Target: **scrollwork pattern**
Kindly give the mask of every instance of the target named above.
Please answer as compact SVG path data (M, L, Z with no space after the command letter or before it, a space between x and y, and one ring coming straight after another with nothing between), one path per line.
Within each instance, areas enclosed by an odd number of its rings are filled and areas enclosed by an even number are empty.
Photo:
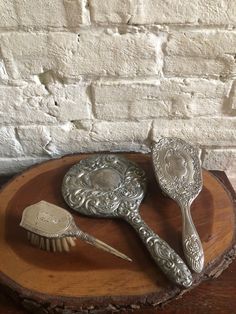
M81 161L70 169L64 178L62 190L63 196L70 207L84 214L103 217L122 217L134 227L141 237L155 261L166 275L174 282L182 286L187 287L191 285L192 281L192 277L190 272L187 267L181 259L168 245L165 241L164 241L149 228L141 218L138 211L139 206L145 194L146 186L146 179L144 171L133 163L119 156L113 155L101 155ZM115 171L119 178L116 185L111 184L112 188L106 185L106 191L103 187L94 189L91 183L90 176L101 169Z
M204 262L204 255L201 243L198 235L193 223L190 212L190 205L200 192L203 184L202 177L201 165L197 150L192 146L181 139L173 138L162 138L153 146L152 155L153 163L156 176L158 182L163 191L178 203L181 207L183 219L183 245L184 251L188 264L194 271L199 272L202 270Z
M152 152L152 156L153 164L157 179L162 188L164 192L177 201L183 204L190 204L193 199L198 195L202 188L202 183L201 166L196 148L191 145L180 139L172 138L161 138L157 143L153 145ZM168 176L165 170L166 164L164 158L170 150L177 155L180 154L184 154L185 162L191 166L181 177L174 175ZM192 181L187 179L192 176ZM172 165L174 168L175 164Z
M70 207L81 212L92 215L101 214L104 216L116 216L118 207L122 201L136 201L140 203L144 197L146 186L146 180L144 171L131 162L119 156L110 154L106 155L100 155L82 160L77 164L75 165L69 170L64 178L62 186L62 193L66 201ZM109 169L116 172L120 177L120 184L115 188L111 188L110 190L96 189L91 185L91 178L96 170Z
M119 212L135 229L139 234L142 240L152 256L155 261L162 270L169 278L171 280L177 283L182 286L187 287L191 286L192 282L192 276L189 270L183 261L167 243L163 240L148 227L142 219L138 211L137 206L135 202L131 204L132 211L129 209L130 203L122 202L119 208Z
M201 271L202 267L203 260L203 256L202 247L199 238L195 235L197 234L191 234L184 240L183 247L185 254L186 258L191 261L190 262L194 271L199 272Z

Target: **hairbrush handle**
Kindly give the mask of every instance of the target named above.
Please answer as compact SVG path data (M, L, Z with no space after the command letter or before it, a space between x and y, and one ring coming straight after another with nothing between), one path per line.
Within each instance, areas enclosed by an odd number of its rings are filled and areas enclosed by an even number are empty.
M186 288L192 285L192 277L191 273L188 268L183 261L179 256L170 246L148 227L146 223L142 219L137 211L126 211L126 214L122 217L124 217L126 221L130 223L140 236L143 242L150 253L155 262L170 280L175 283Z
M202 246L201 241L194 225L191 215L190 211L190 207L188 204L187 206L181 205L181 206L183 225L182 237L183 249L187 263L192 270L198 273L202 271L204 264L204 254Z
M132 258L131 260L127 255L124 254L112 247L100 240L96 238L91 235L84 232L80 229L77 226L75 231L72 231L71 236L78 238L83 241L99 249L101 249L125 260L132 262Z

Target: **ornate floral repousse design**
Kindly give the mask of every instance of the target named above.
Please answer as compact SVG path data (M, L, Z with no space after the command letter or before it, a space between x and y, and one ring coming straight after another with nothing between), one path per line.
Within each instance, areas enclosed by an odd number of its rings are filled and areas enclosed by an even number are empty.
M198 273L201 272L203 265L202 265L204 260L203 259L203 253L201 243L199 239L196 235L197 234L192 234L185 238L183 245L183 249L185 253L186 256L188 256L188 259L191 260L192 269L196 272Z
M201 163L200 162L197 149L180 139L174 138L162 138L153 146L152 155L153 163L156 176L158 182L163 191L180 205L182 212L184 224L183 231L183 245L185 256L189 265L194 271L199 272L202 270L204 262L204 256L202 246L198 235L192 220L190 212L190 205L200 192L203 184L202 179Z
M68 171L63 181L62 190L63 196L70 207L85 214L109 216L116 216L117 214L116 210L122 201L127 200L131 201L135 200L139 203L141 202L144 196L146 188L146 180L144 171L131 162L119 156L110 154L108 155L100 155L82 160Z
M182 286L187 287L191 286L192 282L192 275L183 261L168 244L150 229L142 219L138 211L138 206L136 202L131 203L129 202L122 202L119 208L119 212L136 230L139 234L142 240L148 249L153 258L165 274L173 281L177 283Z
M165 193L178 202L190 205L192 201L200 192L202 188L202 177L201 166L196 148L190 145L181 139L171 138L162 138L153 146L152 153L153 164L157 179L161 187Z

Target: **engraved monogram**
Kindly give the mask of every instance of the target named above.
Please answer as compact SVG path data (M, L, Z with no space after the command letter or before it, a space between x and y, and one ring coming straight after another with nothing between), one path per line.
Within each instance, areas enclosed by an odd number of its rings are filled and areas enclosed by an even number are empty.
M48 212L44 210L40 212L39 212L36 220L36 224L38 220L39 224L41 222L46 223L50 223L57 224L59 222L58 218L52 215Z

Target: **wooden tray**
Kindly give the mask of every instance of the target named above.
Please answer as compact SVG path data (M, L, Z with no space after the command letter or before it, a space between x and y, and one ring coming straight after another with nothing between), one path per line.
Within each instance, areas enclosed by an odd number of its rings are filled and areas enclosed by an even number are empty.
M61 195L60 189L63 176L72 165L89 155L71 155L57 160L53 160L34 167L26 171L12 180L0 191L1 214L0 225L0 279L1 285L14 299L30 309L31 313L36 309L43 313L64 313L73 313L77 310L94 313L98 310L126 309L149 304L154 305L168 301L182 294L186 291L171 284L155 265L133 229L125 222L118 220L89 218L73 213L76 219L83 230L106 242L132 258L134 263L129 263L107 253L80 242L70 253L53 253L45 252L30 246L27 241L25 231L19 227L22 212L25 207L43 199L68 209ZM195 286L203 280L214 275L226 266L228 257L234 253L232 249L235 242L235 211L233 202L228 192L220 182L207 171L203 171L204 186L202 191L192 206L192 216L202 241L205 254L205 268L201 275L194 275ZM141 214L145 221L183 257L181 246L181 213L176 203L162 195L154 177L150 157L142 154L123 154L128 158L136 162L146 171L148 178L148 193L141 206Z

